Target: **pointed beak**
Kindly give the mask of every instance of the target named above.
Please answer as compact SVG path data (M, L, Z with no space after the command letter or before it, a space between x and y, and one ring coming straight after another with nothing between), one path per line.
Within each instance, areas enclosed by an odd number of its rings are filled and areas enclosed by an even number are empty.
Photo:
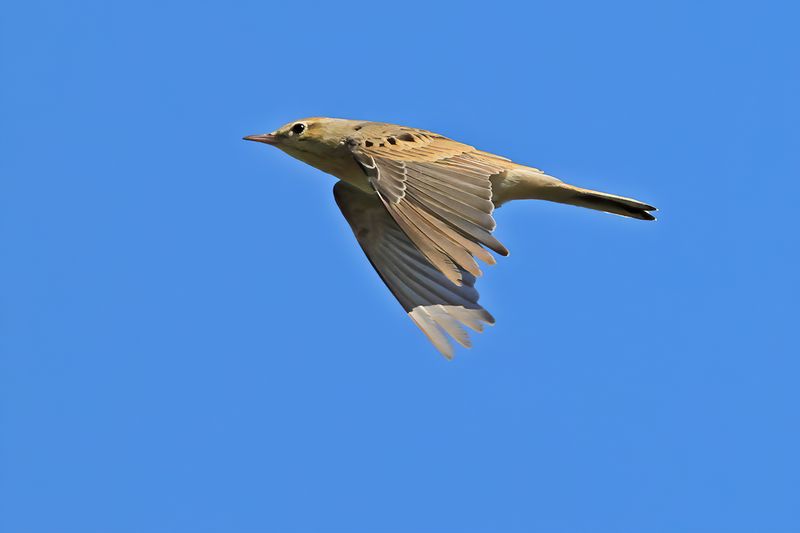
M271 145L275 145L278 141L276 136L271 134L260 134L258 135L252 135L243 137L243 141L244 140L259 142Z

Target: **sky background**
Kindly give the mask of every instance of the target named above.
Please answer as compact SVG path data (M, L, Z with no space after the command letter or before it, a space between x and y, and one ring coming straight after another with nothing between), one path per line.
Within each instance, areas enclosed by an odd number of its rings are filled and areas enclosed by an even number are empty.
M26 2L4 4L0 24L0 529L6 533L492 532L800 532L800 430L797 347L800 45L796 24L800 11L792 2L429 2ZM498 322L449 363L433 349L374 274L332 199L333 179L269 147L240 140L300 117L319 115L387 121L429 129L548 171L574 183L640 199L660 207L658 223L647 223L539 201L511 204L497 211L497 236L512 251L480 279L481 301Z

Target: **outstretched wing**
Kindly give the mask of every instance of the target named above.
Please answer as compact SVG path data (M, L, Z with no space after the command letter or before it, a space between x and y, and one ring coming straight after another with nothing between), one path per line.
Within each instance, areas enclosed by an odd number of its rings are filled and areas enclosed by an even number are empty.
M367 175L380 200L396 223L426 258L448 279L457 285L465 282L464 271L476 276L482 275L475 258L494 265L495 259L483 246L505 256L509 252L491 233L495 228L490 177L506 170L509 164L508 160L476 150L472 147L425 131L373 123L351 140L350 146L356 160Z
M447 333L463 346L470 347L470 341L463 325L479 332L483 330L484 323L493 324L495 319L478 304L479 295L474 287L475 277L467 271L458 270L462 285L455 285L430 263L386 209L382 200L377 194L367 193L344 182L338 182L334 188L334 196L337 204L350 225L360 245L373 266L389 289L399 301L410 317L442 354L448 358L453 358L453 348L445 334Z

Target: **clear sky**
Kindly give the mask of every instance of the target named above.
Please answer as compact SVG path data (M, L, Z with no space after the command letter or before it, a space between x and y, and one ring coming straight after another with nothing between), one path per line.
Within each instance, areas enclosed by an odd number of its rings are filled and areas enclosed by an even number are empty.
M0 21L0 530L4 533L239 533L260 532L519 533L800 532L800 430L797 347L800 45L793 2L611 2L205 2L16 2L5 4ZM508 205L497 212L497 235L512 252L479 281L482 301L498 322L450 363L436 353L373 273L332 199L333 179L271 148L240 140L300 117L317 115L385 121L426 128L540 168L574 183L640 199L660 207L658 223L646 223L560 205L531 202Z

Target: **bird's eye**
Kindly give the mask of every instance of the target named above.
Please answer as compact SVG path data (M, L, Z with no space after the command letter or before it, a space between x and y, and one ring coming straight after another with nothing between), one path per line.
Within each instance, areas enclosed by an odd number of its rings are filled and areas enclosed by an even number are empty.
M297 123L292 126L291 130L294 134L298 135L304 132L306 128L306 125L302 123Z

